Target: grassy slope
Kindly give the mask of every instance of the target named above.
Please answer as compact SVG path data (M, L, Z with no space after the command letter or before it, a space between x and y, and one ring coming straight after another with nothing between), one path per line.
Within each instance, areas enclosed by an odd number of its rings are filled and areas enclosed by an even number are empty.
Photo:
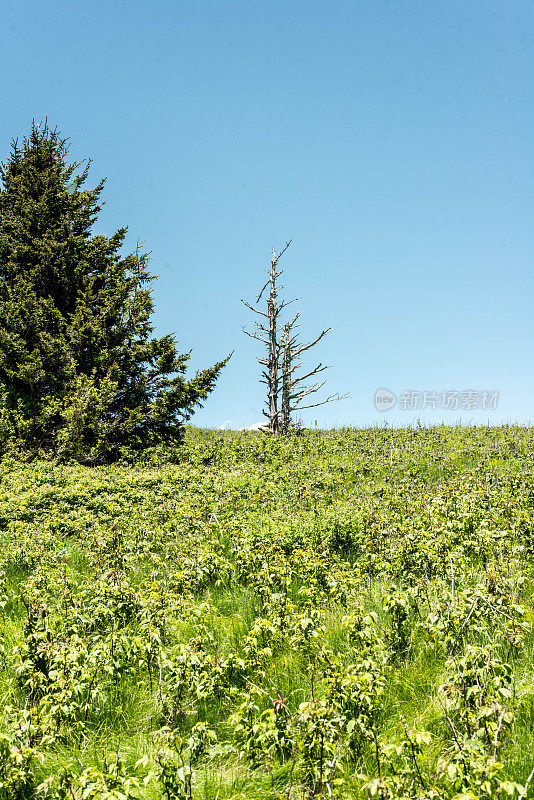
M60 769L68 770L62 785L70 796L163 796L165 779L170 797L264 798L330 795L365 798L368 789L384 797L492 797L502 788L518 793L506 780L524 784L534 764L534 715L532 605L534 434L530 428L468 429L442 428L414 430L348 430L271 440L259 434L190 432L178 462L102 468L4 462L0 467L0 622L3 656L0 666L4 770L0 775L0 800L32 796L33 786L56 777L37 794L60 798ZM195 768L191 788L186 783L189 762ZM118 753L123 761L122 778L113 763Z

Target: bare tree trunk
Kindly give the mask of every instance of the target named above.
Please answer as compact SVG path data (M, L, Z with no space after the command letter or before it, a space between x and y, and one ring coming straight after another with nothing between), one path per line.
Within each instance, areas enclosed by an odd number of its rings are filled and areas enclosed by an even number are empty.
M290 414L291 414L290 404L291 384L291 365L292 359L291 355L290 324L286 324L284 328L284 333L282 343L283 354L282 365L282 394L281 421L280 430L284 435L288 434L291 422Z
M278 432L280 425L278 402L280 391L280 362L281 344L278 340L278 318L283 309L290 303L284 301L278 302L278 295L277 280L282 273L276 269L278 262L291 243L291 239L282 250L277 254L273 247L270 269L267 270L269 276L256 301L256 306L260 301L265 290L269 285L269 295L267 299L267 312L262 311L243 300L242 301L246 306L259 316L264 318L264 322L256 322L256 331L251 333L243 328L243 332L263 343L267 351L266 357L257 359L261 365L265 367L262 373L263 378L262 382L267 385L267 399L266 408L263 412L268 420L268 433L274 433Z
M269 401L268 412L269 410L269 432L276 433L279 429L278 406L279 380L279 348L277 338L277 307L276 300L277 296L276 283L277 274L276 269L277 258L274 248L271 263L270 292L268 301L269 331L268 379Z

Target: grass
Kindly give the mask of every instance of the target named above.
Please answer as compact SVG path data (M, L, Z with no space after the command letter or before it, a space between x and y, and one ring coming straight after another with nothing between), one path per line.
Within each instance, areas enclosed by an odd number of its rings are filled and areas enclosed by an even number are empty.
M66 785L72 798L227 798L366 797L371 790L379 797L477 798L519 795L534 764L534 605L534 432L526 427L441 428L312 431L283 440L252 433L189 431L180 451L148 454L141 463L97 468L6 460L0 465L0 697L4 709L0 729L8 741L0 800L38 797L61 798ZM105 758L118 753L125 765L114 775ZM466 661L475 647L485 654L471 668ZM195 771L190 789L184 778L190 763ZM28 751L25 764L15 766L23 747ZM57 783L62 769L67 771L63 788Z

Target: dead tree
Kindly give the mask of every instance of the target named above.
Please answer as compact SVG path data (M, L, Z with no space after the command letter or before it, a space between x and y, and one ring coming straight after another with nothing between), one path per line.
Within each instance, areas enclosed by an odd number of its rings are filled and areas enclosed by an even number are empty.
M269 293L267 299L267 312L263 311L242 300L245 305L265 321L256 321L255 329L252 333L243 328L243 332L264 344L267 352L265 357L256 358L264 368L262 372L262 383L266 383L268 392L267 407L262 413L268 418L268 433L276 433L279 428L279 414L278 403L280 388L280 362L281 344L278 338L278 319L283 310L291 301L287 302L278 300L278 292L281 287L277 287L277 281L283 272L276 269L281 257L291 244L291 239L278 254L273 250L270 268L267 269L268 279L261 290L256 301L256 306L260 301L265 291L269 286Z
M324 329L312 342L300 343L297 334L293 332L299 327L298 320L301 312L298 312L291 321L284 326L282 345L283 352L282 361L282 402L280 428L282 433L288 433L291 425L293 412L317 407L327 403L344 399L349 395L334 394L321 401L304 405L300 404L305 398L319 391L325 385L326 380L306 384L304 383L330 367L321 363L306 372L302 372L301 356L320 342L333 328Z
M256 301L257 306L268 286L270 291L266 300L267 310L264 311L242 300L245 305L262 319L255 322L255 330L250 332L243 328L243 332L262 343L266 349L266 356L256 358L264 368L261 382L267 384L268 392L266 408L263 413L268 419L268 433L288 433L294 411L317 407L333 401L342 399L348 395L331 395L323 401L301 405L304 398L319 391L327 381L305 383L329 367L321 363L305 372L301 363L301 355L311 349L333 329L329 327L324 330L312 341L305 343L300 342L296 330L299 326L300 311L296 313L292 319L284 324L279 336L281 311L297 300L283 301L279 300L279 292L284 286L277 286L277 281L283 272L277 269L278 261L291 244L291 239L277 255L274 247L270 268L266 269L269 276Z

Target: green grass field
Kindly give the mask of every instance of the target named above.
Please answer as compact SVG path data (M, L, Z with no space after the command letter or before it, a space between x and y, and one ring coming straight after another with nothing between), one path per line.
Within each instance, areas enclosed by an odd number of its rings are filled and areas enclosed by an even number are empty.
M183 447L172 455L153 453L142 464L101 468L5 460L0 467L0 800L31 798L125 800L136 797L179 799L280 798L534 798L534 779L525 787L534 765L534 430L529 428L441 428L313 431L283 439L248 433L189 431Z

